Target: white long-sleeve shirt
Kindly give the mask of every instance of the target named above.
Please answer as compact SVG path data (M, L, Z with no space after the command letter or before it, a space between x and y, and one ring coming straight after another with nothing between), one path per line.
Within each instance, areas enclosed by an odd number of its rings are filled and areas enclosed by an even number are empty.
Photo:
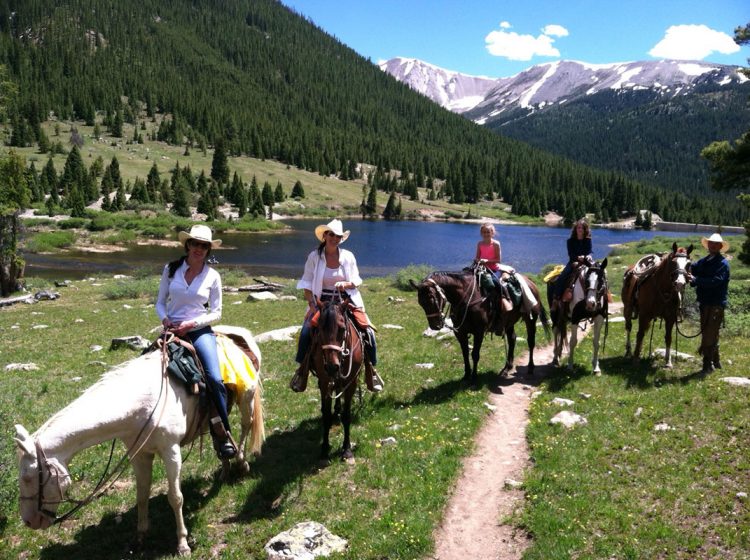
M320 255L317 249L309 254L306 262L303 275L297 285L297 289L306 289L311 291L316 298L320 297L322 293L322 286L326 265L326 261L324 253ZM362 283L355 258L352 252L339 248L339 259L340 267L343 269L346 280L353 283L354 287L345 291L350 295L353 306L364 309L364 303L358 288Z
M187 262L183 262L170 280L168 265L164 269L161 279L159 291L156 303L156 309L158 316L161 321L168 317L171 322L180 323L186 321L193 321L197 324L194 330L207 326L220 320L222 311L222 288L220 274L208 265L204 265L203 269L188 286L184 276L188 268Z

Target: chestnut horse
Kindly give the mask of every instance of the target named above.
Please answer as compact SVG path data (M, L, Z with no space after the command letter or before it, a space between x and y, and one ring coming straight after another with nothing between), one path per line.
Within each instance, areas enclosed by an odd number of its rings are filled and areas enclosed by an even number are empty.
M436 272L429 275L418 285L412 282L412 286L417 290L419 303L425 312L429 327L434 330L439 330L445 326L446 315L443 310L449 304L453 331L461 347L464 364L464 380L477 384L477 366L485 333L493 328L493 320L495 313L490 297L484 297L481 293L477 271L473 269L465 269L460 272ZM543 306L539 306L540 312L525 312L518 304L509 312L500 312L499 329L503 332L508 344L505 364L499 374L503 375L512 372L516 339L514 325L521 319L526 323L527 339L529 351L528 374L533 375L535 366L533 356L535 345L537 318L541 317L545 331L549 332L549 320ZM536 299L540 302L538 289L532 281L524 276L529 288ZM469 362L469 335L473 336L472 363Z
M329 433L334 420L332 404L335 400L337 412L342 398L341 419L344 430L344 439L342 449L342 460L352 464L354 460L350 439L351 409L352 398L357 388L360 371L363 365L364 353L363 338L347 311L347 303L336 298L330 302L318 305L321 309L311 351L311 366L317 376L321 399L321 408L323 428L323 438L321 450L321 459L327 461L330 450Z
M626 338L626 357L631 356L631 333L633 317L638 317L639 325L633 359L638 361L642 348L643 339L652 321L658 318L663 318L665 326L665 367L672 368L671 355L672 329L678 319L682 303L684 290L687 283L690 266L690 254L694 248L692 244L687 248L678 247L675 241L669 254L652 256L658 263L649 274L638 274L633 265L625 272L621 296L624 307L623 312L625 318Z

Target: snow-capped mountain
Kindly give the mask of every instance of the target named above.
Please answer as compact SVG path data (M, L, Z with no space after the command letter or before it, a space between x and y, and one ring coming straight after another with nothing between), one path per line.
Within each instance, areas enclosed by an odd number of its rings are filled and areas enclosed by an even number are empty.
M664 97L688 94L698 85L709 83L720 85L747 81L746 77L737 71L739 67L707 63L665 60L600 64L596 65L573 61L558 61L534 66L512 77L497 79L469 76L443 69L416 59L394 58L379 65L383 70L444 107L468 117L480 124L484 124L508 109L526 109L530 112L606 91L619 90L650 90Z
M400 81L444 107L454 112L461 113L475 106L484 100L486 93L497 84L495 78L471 76L443 69L417 59L397 57L379 64L380 68Z

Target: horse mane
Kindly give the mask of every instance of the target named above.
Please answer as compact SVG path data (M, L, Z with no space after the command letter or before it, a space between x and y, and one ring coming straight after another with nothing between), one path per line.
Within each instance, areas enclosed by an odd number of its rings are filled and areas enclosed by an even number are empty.
M124 374L128 375L132 377L132 383L139 383L140 380L131 369L140 370L146 369L152 362L161 360L161 352L155 351L131 359L116 365L107 371L103 373L97 381L82 392L79 396L64 407L52 415L37 431L48 430L79 401L104 388L116 381L120 381Z

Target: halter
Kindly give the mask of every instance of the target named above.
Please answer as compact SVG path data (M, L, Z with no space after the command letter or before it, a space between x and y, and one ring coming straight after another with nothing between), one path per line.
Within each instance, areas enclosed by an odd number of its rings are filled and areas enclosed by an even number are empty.
M35 438L34 443L36 449L37 459L37 491L33 494L29 496L20 496L20 500L37 500L37 511L47 518L54 524L59 522L55 512L45 508L45 504L55 504L59 505L63 501L63 491L60 482L60 474L54 466L50 463L38 441ZM44 487L52 480L53 468L56 472L57 488L60 500L44 500ZM45 481L42 463L47 468L48 476ZM71 476L66 474L68 478Z
M449 312L443 312L443 308L449 303L448 298L441 286L430 276L423 282L434 286L439 296L438 305L438 313L425 314L427 318L440 316L442 325L445 326L446 317L452 315L454 305L450 303ZM479 273L478 269L472 272L472 286L471 291L466 301L463 317L457 326L450 326L449 329L456 333L463 325L468 315L469 307L471 306L478 283L477 277Z
M446 315L442 311L448 301L447 297L444 291L441 286L430 277L425 280L425 283L428 283L435 287L437 292L440 297L438 304L438 312L434 313L426 314L427 318L439 316L444 323Z

